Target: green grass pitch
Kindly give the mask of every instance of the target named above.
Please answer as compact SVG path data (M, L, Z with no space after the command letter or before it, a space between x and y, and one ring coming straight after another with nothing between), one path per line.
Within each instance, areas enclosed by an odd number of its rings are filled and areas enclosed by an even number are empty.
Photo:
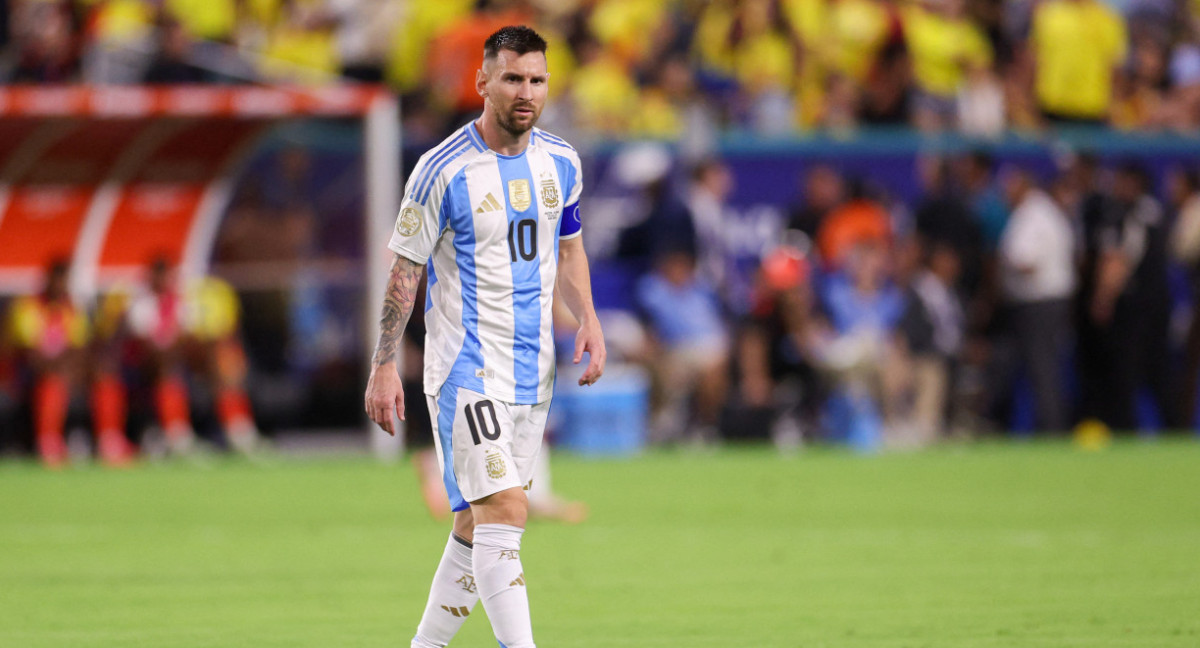
M1083 453L1064 443L988 444L866 457L821 449L788 459L764 449L730 449L710 454L653 453L630 461L590 461L564 456L554 458L557 490L590 502L592 519L576 527L533 522L522 550L539 645L550 647L1017 647L1200 646L1200 443L1190 440L1121 443L1102 453ZM153 465L122 472L88 468L49 473L27 464L0 464L0 647L407 647L448 528L426 518L410 468L344 458L279 460L269 467L231 461L206 469L182 465ZM494 646L482 607L478 607L452 646Z

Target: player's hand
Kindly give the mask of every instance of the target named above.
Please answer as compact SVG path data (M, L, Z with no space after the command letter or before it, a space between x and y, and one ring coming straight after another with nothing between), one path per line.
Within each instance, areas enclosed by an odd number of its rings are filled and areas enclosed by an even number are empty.
M584 352L589 353L589 361L588 365L578 382L581 387L593 384L600 378L604 371L607 355L602 331L598 321L593 318L589 322L582 324L576 336L573 363L578 365L582 360Z
M390 435L395 436L395 427L393 413L401 420L405 419L404 395L401 381L394 363L388 363L374 367L370 375L365 395L365 410L369 417Z

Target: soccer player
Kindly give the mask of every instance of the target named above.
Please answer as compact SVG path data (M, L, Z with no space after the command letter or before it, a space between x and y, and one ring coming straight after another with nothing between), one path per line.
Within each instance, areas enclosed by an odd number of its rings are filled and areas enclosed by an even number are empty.
M52 468L64 467L69 460L64 434L72 393L79 389L87 377L87 351L90 329L86 314L74 305L67 290L68 268L66 261L57 261L48 268L45 288L41 294L22 298L13 303L8 332L36 379L31 396L37 450L45 465ZM125 388L115 373L98 368L91 375L93 424L95 429L97 452L104 463L115 466L126 465L132 460L135 450L125 437Z
M580 234L581 167L577 153L563 140L534 127L547 98L546 42L530 28L509 26L488 37L475 87L484 99L483 114L423 156L410 177L389 248L395 253L382 314L381 331L364 400L368 415L386 431L394 434L393 412L404 420L405 400L394 356L412 309L423 265L428 264L424 385L445 486L455 513L453 530L433 580L429 599L411 646L422 648L447 645L480 599L499 643L507 648L534 648L526 586L519 549L528 513L527 487L531 478L551 400L555 369L551 311L555 285L581 326L575 340L574 363L590 356L578 383L592 385L603 373L607 351L592 302L588 265Z

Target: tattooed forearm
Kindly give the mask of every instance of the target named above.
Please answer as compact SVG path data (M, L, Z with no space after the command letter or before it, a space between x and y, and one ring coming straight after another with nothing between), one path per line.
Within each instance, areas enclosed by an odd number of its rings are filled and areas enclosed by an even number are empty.
M380 336L373 359L373 366L378 366L394 361L399 347L402 334L411 315L422 272L423 266L396 254L391 270L380 321Z

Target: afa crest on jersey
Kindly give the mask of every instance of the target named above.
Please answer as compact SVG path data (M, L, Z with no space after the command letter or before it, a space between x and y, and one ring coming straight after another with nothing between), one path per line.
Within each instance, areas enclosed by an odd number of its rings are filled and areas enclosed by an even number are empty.
M541 183L541 198L543 206L547 209L556 209L559 205L559 195L557 186L555 182L552 178L544 178Z

